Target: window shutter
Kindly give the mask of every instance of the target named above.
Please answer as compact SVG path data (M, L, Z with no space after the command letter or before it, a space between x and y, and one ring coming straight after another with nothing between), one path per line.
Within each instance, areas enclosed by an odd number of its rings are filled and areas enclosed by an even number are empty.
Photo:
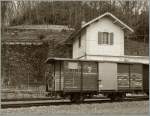
M113 33L110 33L110 45L113 45Z
M102 44L103 40L103 33L102 32L98 32L98 44Z

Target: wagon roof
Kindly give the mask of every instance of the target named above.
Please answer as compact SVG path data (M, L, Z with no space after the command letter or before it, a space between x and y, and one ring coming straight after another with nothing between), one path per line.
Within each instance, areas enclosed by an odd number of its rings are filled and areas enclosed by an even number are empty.
M47 62L59 61L96 61L97 63L97 60L93 60L81 59L77 59L73 58L75 59L69 58L58 58L54 57L56 58L48 58L45 62L49 63Z
M96 60L90 59L92 60L88 59L79 59L65 58L58 58L54 57L46 58L48 59L44 62L47 63L51 63L55 61L82 61L91 62L89 61L98 62L105 62L120 63L132 63L145 64L149 64L149 57L147 56L116 56L120 59L118 60L114 61L116 60L110 60L112 59L108 60L104 59L106 60Z

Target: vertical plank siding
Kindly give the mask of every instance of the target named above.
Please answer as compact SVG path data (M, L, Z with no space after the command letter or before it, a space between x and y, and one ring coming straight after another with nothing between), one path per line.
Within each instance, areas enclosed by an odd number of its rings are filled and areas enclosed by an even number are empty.
M141 64L118 64L117 79L118 77L118 90L125 90L129 89L134 90L142 90L143 88L143 65Z
M148 92L148 84L149 86L148 78L149 80L148 73L149 65L137 64L115 63L102 62L86 61L55 61L55 65L53 65L53 69L51 69L55 71L53 73L54 77L53 81L54 85L50 87L55 91L72 92L85 92L100 91L98 92L105 91L110 91L108 90L115 91L120 90L122 91L139 90Z
M143 65L143 86L144 92L150 93L149 92L149 65Z
M55 83L55 91L62 91L63 89L64 78L63 67L62 62L56 62L55 65L55 79L54 77Z
M97 91L98 89L97 85L98 81L96 80L98 80L98 76L97 63L95 62L69 62L65 61L64 64L64 70L65 68L64 73L64 90L67 91L67 90L70 91L79 91L77 92L82 91L80 92L85 91ZM69 67L69 63L76 63L77 65L77 70L74 66L74 69L71 69L71 67Z
M64 78L65 76L64 81L64 91L73 91L71 92L76 91L80 91L81 87L81 64L78 62L72 62L64 61ZM72 66L72 67L69 65L75 65L78 67Z
M136 89L141 89L142 91L143 87L143 65L141 64L132 64L134 65L130 65L131 74L130 75L130 88L135 90Z
M125 89L129 89L129 65L127 64L118 64L117 67L117 77L118 81L117 79L118 83L118 90Z
M95 62L83 62L83 73L82 71L83 75L83 90L86 91L97 91L98 89L97 85L98 81L97 82L98 78L98 74L97 63Z

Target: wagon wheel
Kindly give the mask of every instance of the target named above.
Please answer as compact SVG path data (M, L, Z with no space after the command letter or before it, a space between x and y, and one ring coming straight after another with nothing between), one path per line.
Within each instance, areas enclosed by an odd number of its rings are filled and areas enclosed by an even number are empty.
M125 94L123 93L117 93L115 94L109 94L108 96L111 100L112 101L118 101L116 100L120 101L121 100L122 101L125 96Z
M70 97L70 101L73 102L77 101L76 100L74 96L72 94Z
M111 96L109 97L111 101L115 101L116 99L116 97L115 96Z
M126 95L125 93L120 93L116 96L118 97L115 99L120 100L122 101L124 97L125 99Z
M111 101L113 101L117 100L117 96L114 94L108 94L108 99L109 97Z
M76 95L72 94L71 96L70 94L70 101L72 102L76 102L77 100L77 99Z
M83 102L84 100L84 96L82 95L80 95L79 102Z
M84 96L80 95L71 95L70 98L71 102L79 103L84 101Z

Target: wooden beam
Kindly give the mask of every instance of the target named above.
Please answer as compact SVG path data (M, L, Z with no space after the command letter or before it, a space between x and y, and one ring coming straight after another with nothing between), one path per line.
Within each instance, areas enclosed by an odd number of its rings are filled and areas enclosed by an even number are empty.
M122 29L122 30L126 28L127 27L124 27L120 29Z
M114 24L118 21L116 20L112 22L114 23L112 24Z

